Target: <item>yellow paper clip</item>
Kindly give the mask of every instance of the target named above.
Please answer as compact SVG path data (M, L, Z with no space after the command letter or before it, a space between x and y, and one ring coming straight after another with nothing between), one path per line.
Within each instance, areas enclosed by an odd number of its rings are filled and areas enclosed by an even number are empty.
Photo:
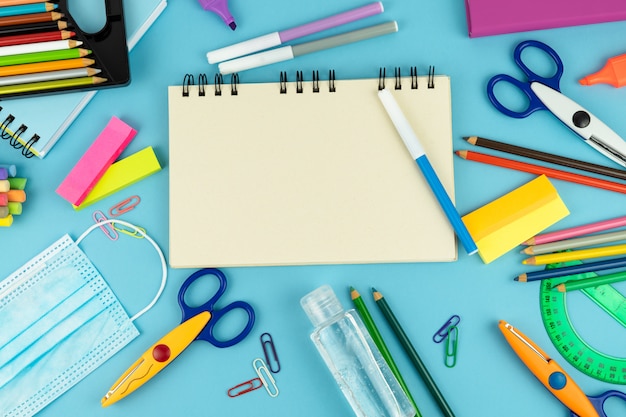
M260 339L265 357L265 359L270 371L273 373L278 373L281 368L272 336L268 333L263 333L260 337ZM273 364L275 364L275 368L274 369ZM269 356L271 352L271 357Z
M113 241L117 240L119 236L115 229L112 227L110 223L106 223L108 224L103 224L99 226L103 232L109 239ZM101 210L96 210L92 216L95 222L99 223L108 219Z
M446 367L451 368L455 366L456 364L458 348L458 335L459 331L457 325L452 326L448 327L446 341L445 358L444 362Z
M261 388L263 384L260 378L257 377L237 385L229 389L227 393L229 397L233 398L255 390Z
M119 232L130 236L133 237L140 239L145 237L146 231L145 229L141 227L137 227L137 230L133 229L124 227L121 227L117 226L115 222L110 223L114 229Z
M264 361L260 358L256 358L253 362L253 366L257 374L266 390L271 397L278 397L279 391L275 381L272 375Z
M128 212L138 205L141 201L139 196L134 195L118 203L109 209L109 216L116 217Z

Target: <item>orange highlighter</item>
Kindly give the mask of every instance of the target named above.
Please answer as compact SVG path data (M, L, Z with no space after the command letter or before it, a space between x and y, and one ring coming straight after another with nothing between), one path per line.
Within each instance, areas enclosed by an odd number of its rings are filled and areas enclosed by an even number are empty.
M597 72L586 76L579 81L580 84L586 86L601 83L609 84L618 88L626 85L626 54L616 56L608 59L604 67Z
M499 327L505 338L514 351L529 369L550 392L574 413L580 417L599 417L598 412L584 392L580 388L559 365L531 340L518 330L508 323L504 321L499 321Z

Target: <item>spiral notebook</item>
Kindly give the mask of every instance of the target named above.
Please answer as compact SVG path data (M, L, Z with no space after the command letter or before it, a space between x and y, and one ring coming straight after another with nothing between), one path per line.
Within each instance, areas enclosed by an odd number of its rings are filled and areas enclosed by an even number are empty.
M421 140L433 166L450 195L454 196L452 149L450 82L447 76L436 75L422 76L412 67L411 76L342 80L331 73L328 78L313 74L308 81L300 74L289 76L284 73L273 83L241 83L236 75L229 81L208 84L203 76L195 85L189 75L181 86L169 86L170 260L171 267L242 266L321 264L391 263L456 260L456 236L377 97L378 87L384 85L391 90Z
M29 157L36 156L40 158L45 157L75 119L95 95L97 91L82 91L34 97L13 98L0 101L0 136L6 144L0 144L1 147L10 145L22 152L24 156ZM123 3L127 40L129 50L133 48L166 7L167 0L128 0Z

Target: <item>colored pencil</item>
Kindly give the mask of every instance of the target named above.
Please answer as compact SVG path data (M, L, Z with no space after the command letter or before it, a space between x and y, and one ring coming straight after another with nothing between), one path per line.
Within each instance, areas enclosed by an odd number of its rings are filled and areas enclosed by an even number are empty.
M50 12L56 9L58 5L48 2L38 2L40 3L24 4L25 5L6 6L0 7L0 17L16 16L29 14L46 12Z
M82 41L71 40L58 40L24 44L4 46L0 48L0 57L22 54L62 50L75 48L82 45Z
M578 290L586 288L595 287L602 285L610 284L626 280L626 271L600 276L576 280L569 281L560 284L555 287L560 292L564 292Z
M85 57L91 53L91 51L83 48L72 48L74 49L69 49L21 54L5 56L0 56L0 66L6 66L42 62Z
M622 240L626 240L626 230L619 231L601 234L585 236L577 238L569 239L538 245L529 246L522 250L522 253L532 255L537 255L584 247L594 246L618 241Z
M626 180L626 170L614 168L582 161L557 155L510 144L497 141L476 136L463 137L469 143L476 146L495 150L507 153L558 165L606 176Z
M28 24L47 22L55 21L59 20L65 16L61 13L55 12L46 12L42 13L36 13L23 15L13 16L0 17L0 26L10 26Z
M539 175L544 174L548 177L579 184L621 193L626 193L626 184L619 183L559 170L551 168L517 161L466 150L463 150L454 152L463 159L487 164Z
M82 68L90 66L94 64L95 60L88 58L75 58L73 59L69 59L29 64L16 65L0 67L0 77L29 74L43 72L62 70L77 68Z
M373 288L373 297L377 305L398 339L400 343L412 362L417 371L420 375L445 417L454 417L454 414L449 406L426 367L406 334L382 294Z
M400 372L371 315L364 301L358 291L351 286L350 291L351 298L355 307L374 342L378 348L389 367L396 378L412 404L416 412L415 416L421 417L421 414Z
M585 263L557 268L539 270L521 274L517 277L513 279L520 282L528 282L540 280L560 277L598 271L626 267L626 257L621 257L607 260Z
M29 4L40 3L45 0L0 0L0 7L14 6L18 5Z
M523 260L522 263L529 265L541 265L571 261L613 256L622 255L626 255L626 244L622 244L620 245L616 245L580 250L555 253L551 254L539 255Z
M524 242L524 244L531 245L535 245L553 242L599 232L626 226L626 216L621 216L623 217L614 218L565 229L538 235Z
M459 240L468 254L472 255L478 252L477 246L447 192L433 168L418 138L410 124L406 118L402 110L389 90L383 89L378 91L378 97L392 122L409 153L418 166L423 176L439 204L449 223L454 230Z
M93 76L91 77L86 77L67 79L48 81L24 84L5 86L0 87L0 95L17 94L35 91L41 91L64 88L76 87L94 85L103 83L107 81L107 79Z
M75 32L64 30L56 30L53 31L30 33L15 35L0 37L0 47L26 44L59 40L65 40L75 36Z
M45 31L64 30L68 28L68 25L66 21L44 21L46 22L31 23L27 24L6 26L0 26L0 36L9 36L21 34L31 33L35 33Z
M56 71L44 72L12 76L4 77L0 77L0 87L20 84L35 83L47 81L68 79L72 78L91 77L101 72L101 70L92 68L78 68L76 69L72 69Z

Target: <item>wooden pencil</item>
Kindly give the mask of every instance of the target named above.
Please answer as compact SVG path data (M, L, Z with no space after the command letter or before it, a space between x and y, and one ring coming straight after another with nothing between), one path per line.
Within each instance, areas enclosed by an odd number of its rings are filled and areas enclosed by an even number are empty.
M564 292L577 290L609 284L620 282L626 280L626 272L622 271L611 274L576 280L567 281L563 283L557 285L556 288L559 292Z
M69 49L50 51L37 52L4 56L0 56L0 66L5 66L25 64L41 62L61 60L66 59L81 58L89 55L92 51L82 48L72 48L74 49Z
M33 83L47 81L67 79L72 78L91 77L101 72L101 70L87 67L89 68L81 68L52 71L35 73L4 77L0 77L0 87L21 84Z
M517 277L513 279L520 282L528 282L579 274L626 267L626 257L620 257L607 260L585 263L581 263L569 266L549 269L543 269L521 274Z
M42 0L0 0L0 7L14 6L18 5L31 4L40 3L44 1Z
M59 20L55 21L47 21L41 22L7 26L0 26L0 36L6 36L29 33L34 33L43 31L64 30L68 28L68 24L66 21Z
M75 36L75 32L64 30L56 30L52 31L29 33L0 37L0 47L28 44L41 42L61 40L65 40Z
M13 55L34 53L38 52L55 51L75 48L82 45L82 41L70 39L68 40L58 40L15 45L4 46L0 47L0 57Z
M522 261L523 264L532 265L541 265L589 259L622 255L626 255L626 244L617 245L607 246L589 249L585 249L533 256Z
M21 15L13 16L0 17L0 26L4 27L11 26L47 22L56 21L61 19L64 15L58 12L44 12L42 13L37 13Z
M94 64L95 60L88 58L75 58L73 59L67 59L59 60L28 64L6 66L4 67L0 67L0 77L11 76L44 72L78 68L88 67Z
M606 176L626 180L626 170L609 167L604 166L557 155L501 142L476 136L463 137L469 143L476 146L487 148L507 153L558 165Z
M27 93L25 92L41 91L74 87L94 85L103 83L107 81L107 79L95 76L91 77L86 77L58 80L31 83L6 86L0 86L0 97L4 95Z
M22 5L8 6L0 7L0 17L16 16L30 14L47 12L54 11L58 6L57 4L49 2L40 2L38 3L26 4Z
M548 177L579 184L621 193L626 193L626 184L623 184L574 173L537 165L530 164L490 155L464 150L454 152L459 156L464 159L502 167L524 172L540 175L544 174Z
M543 254L565 250L599 245L609 243L626 240L626 230L592 235L558 241L537 245L532 245L523 249L522 252L529 255L536 255Z

